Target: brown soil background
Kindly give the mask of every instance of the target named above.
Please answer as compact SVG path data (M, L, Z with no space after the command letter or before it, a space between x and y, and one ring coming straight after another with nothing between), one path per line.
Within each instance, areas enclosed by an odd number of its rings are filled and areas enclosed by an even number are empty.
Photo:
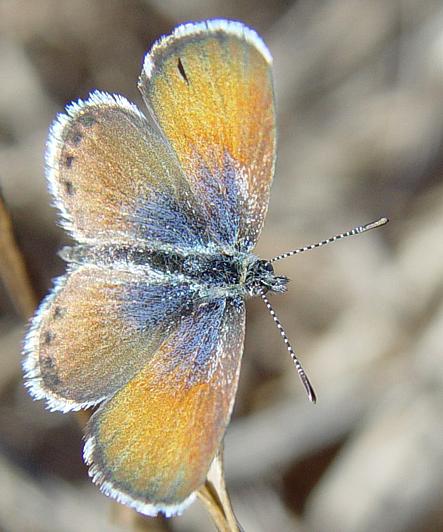
M261 301L250 301L244 361L234 417L225 439L226 477L236 513L246 531L410 532L443 530L443 387L443 6L439 0L335 0L319 1L143 0L0 0L0 176L2 193L12 216L15 233L40 298L64 267L56 252L67 240L57 225L43 176L43 155L48 125L65 104L96 88L122 94L142 107L136 84L143 56L154 40L180 22L215 17L242 19L261 33L273 53L278 115L278 161L267 223L257 250L262 257L269 257L386 215L392 220L384 229L282 262L277 269L292 278L289 294L271 299L318 392L318 406L309 405L279 334ZM205 531L213 528L198 502L185 515L166 524L150 520L134 522L130 514L121 511L91 485L81 460L81 430L73 416L50 413L28 397L22 385L20 345L24 326L4 286L0 286L0 531L13 532L152 530Z

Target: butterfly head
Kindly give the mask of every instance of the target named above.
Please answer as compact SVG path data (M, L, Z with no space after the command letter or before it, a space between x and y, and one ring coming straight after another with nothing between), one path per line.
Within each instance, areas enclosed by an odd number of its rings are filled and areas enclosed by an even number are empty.
M282 293L286 291L289 280L286 276L278 276L274 273L274 269L271 263L266 260L256 259L249 264L246 273L245 286L248 294L251 296L259 295L268 291Z

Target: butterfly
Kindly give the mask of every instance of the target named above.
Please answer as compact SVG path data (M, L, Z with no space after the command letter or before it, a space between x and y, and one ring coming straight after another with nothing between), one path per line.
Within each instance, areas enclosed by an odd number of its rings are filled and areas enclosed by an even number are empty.
M96 91L85 101L70 104L51 126L46 153L46 178L64 227L77 243L61 250L68 267L38 308L25 338L24 359L25 383L34 399L45 399L49 409L67 412L99 405L86 427L84 457L91 477L104 493L146 515L178 515L193 501L220 446L231 415L238 382L245 330L245 298L257 295L264 300L285 341L311 400L316 401L314 392L268 300L266 292L285 292L288 278L274 274L272 261L258 259L252 252L263 227L274 170L276 144L274 99L270 52L258 34L238 21L211 20L181 25L154 44L146 56L138 85L149 112L145 114L122 96ZM273 258L277 260L328 242L323 242ZM329 241L372 228L363 226Z

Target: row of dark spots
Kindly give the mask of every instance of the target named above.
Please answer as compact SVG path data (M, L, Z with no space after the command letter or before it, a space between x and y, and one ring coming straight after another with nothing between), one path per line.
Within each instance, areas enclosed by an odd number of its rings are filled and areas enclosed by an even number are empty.
M53 320L57 320L63 317L65 314L66 309L63 308L58 305L57 304L54 308L53 315ZM49 330L46 330L43 336L43 342L46 346L47 345L51 344L55 337L54 333Z
M44 378L47 384L54 386L56 386L61 383L58 373L58 369L54 359L47 351L43 351L40 358L40 363L42 367ZM46 346L50 346L53 342L55 338L55 334L51 330L46 330L43 335L43 344ZM66 308L56 305L53 311L52 316L54 320L62 319L66 312Z
M67 141L75 147L79 146L83 138L83 133L79 129L75 129L67 136ZM77 118L78 122L85 127L88 128L96 123L96 119L92 115L84 114ZM75 193L75 189L71 180L64 180L63 184L67 195L71 196ZM67 169L71 169L75 158L73 155L70 154L65 157L65 166Z
M81 141L83 136L79 131L75 131L73 134L68 137L68 139L74 146L78 146ZM68 179L63 180L63 185L65 189L66 194L70 196L74 195L75 191L72 181ZM65 158L65 167L69 170L72 168L75 157L69 154Z
M40 362L42 370L43 377L46 383L50 383L52 386L59 384L60 380L58 376L58 372L56 364L49 351L45 350L41 352L40 358ZM48 330L43 333L43 345L49 347L55 338L55 334Z

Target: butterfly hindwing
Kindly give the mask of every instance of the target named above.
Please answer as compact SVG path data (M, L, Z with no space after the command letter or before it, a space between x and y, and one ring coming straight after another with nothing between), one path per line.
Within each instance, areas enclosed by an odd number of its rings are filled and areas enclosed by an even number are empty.
M179 26L172 34L160 40L146 56L139 86L144 98L154 117L177 156L193 188L201 199L218 240L224 246L248 251L256 242L262 227L268 204L270 185L273 177L275 154L275 119L270 54L263 42L254 31L237 22L216 20Z
M240 300L235 301L219 299L201 305L181 321L180 326L161 346L145 367L125 386L93 415L87 428L85 451L85 459L91 465L90 474L105 493L147 515L155 515L160 511L167 515L179 513L192 501L194 492L202 485L229 421L237 385L244 335L244 303Z
M147 272L138 272L103 268L92 265L75 266L67 275L58 279L52 293L45 299L31 324L25 343L25 357L26 384L36 398L46 398L50 409L67 411L96 404L114 393L142 369L155 351L174 329L189 310L194 302L194 292L187 284L165 280Z

